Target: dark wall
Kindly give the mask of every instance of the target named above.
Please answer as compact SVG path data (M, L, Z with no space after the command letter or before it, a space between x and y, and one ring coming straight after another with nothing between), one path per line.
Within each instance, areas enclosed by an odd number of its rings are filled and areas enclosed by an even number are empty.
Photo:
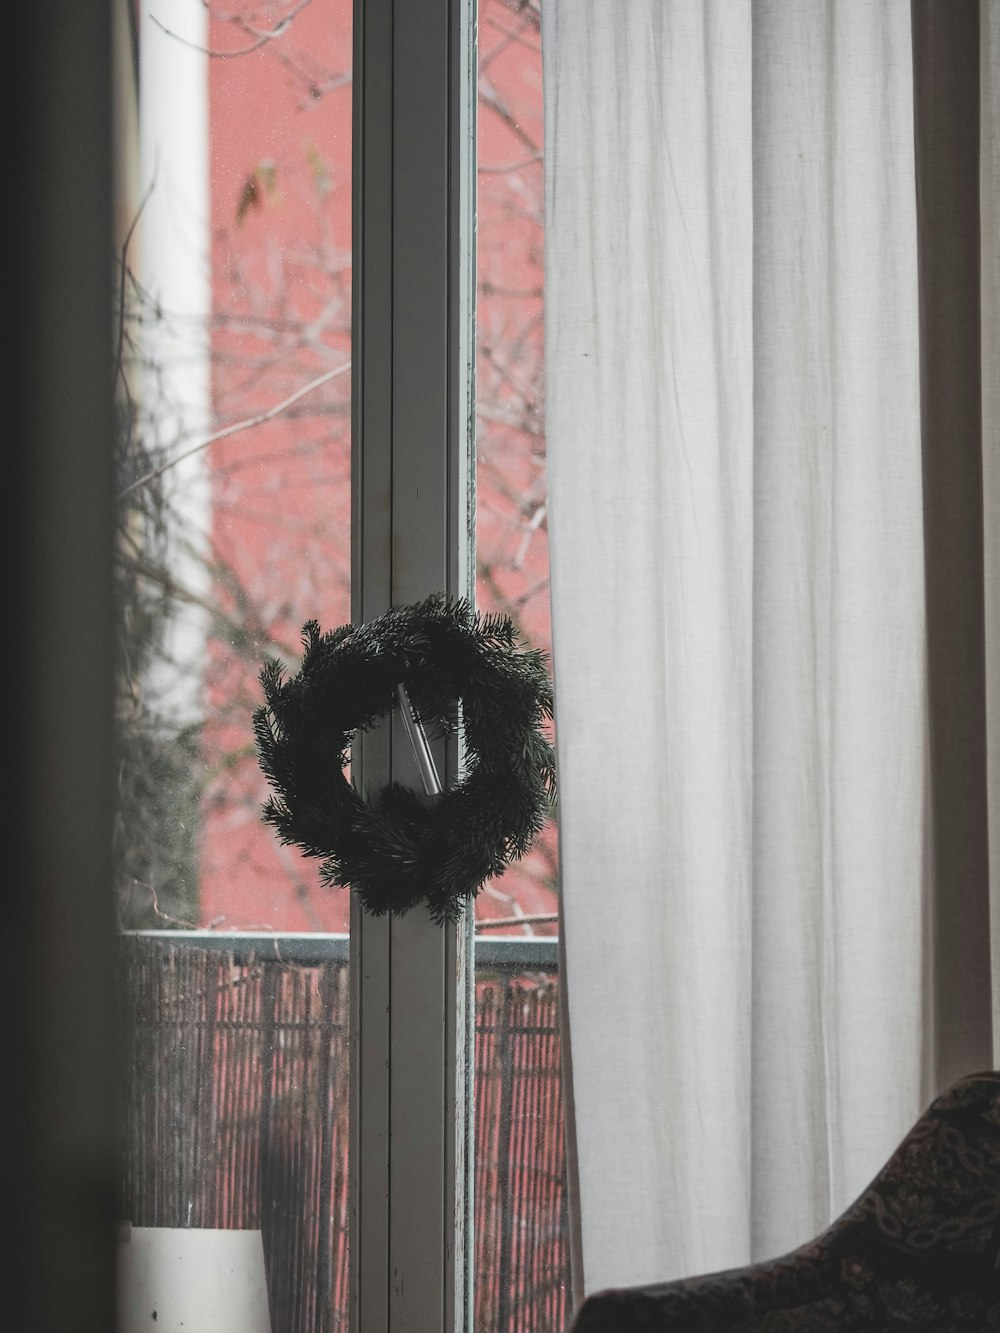
M112 981L111 814L111 552L110 74L110 4L53 0L20 13L5 43L10 91L4 200L7 267L6 342L11 369L4 495L7 540L6 657L14 692L6 707L10 846L5 881L3 976L8 1052L3 1069L5 1116L3 1196L6 1226L5 1328L65 1333L113 1329L113 1100L115 1035Z

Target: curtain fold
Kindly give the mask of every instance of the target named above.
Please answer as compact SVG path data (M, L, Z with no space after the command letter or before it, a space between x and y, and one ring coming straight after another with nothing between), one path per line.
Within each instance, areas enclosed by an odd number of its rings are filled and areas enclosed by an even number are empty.
M547 437L566 1016L578 1234L575 1293L710 1271L781 1253L823 1228L866 1184L943 1080L992 1064L989 903L989 771L996 775L996 609L996 304L995 5L964 4L812 0L544 0Z

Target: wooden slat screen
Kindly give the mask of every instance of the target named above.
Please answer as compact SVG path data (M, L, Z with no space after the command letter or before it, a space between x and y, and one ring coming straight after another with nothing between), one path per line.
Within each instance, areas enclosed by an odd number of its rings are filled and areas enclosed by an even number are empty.
M343 961L286 964L269 958L237 960L223 952L131 936L120 941L120 981L125 1034L119 1215L134 1225L262 1229L274 1333L347 1333L347 1271L348 1021L347 966ZM533 968L529 974L502 969L476 978L475 1333L562 1333L567 1317L568 1276L556 976Z

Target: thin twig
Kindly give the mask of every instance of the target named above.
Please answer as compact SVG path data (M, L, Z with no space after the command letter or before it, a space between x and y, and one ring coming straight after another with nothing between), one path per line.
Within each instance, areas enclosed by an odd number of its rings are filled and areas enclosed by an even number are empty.
M556 913L536 914L484 920L476 920L475 925L476 933L495 928L513 925L520 925L558 922L560 916Z
M123 362L122 358L124 339L125 311L125 294L127 270L127 255L130 242L146 205L155 187L158 170L158 161L154 161L154 167L150 183L137 209L121 247L121 275L119 303L118 334L114 373L116 379L120 373L124 382Z
M217 441L270 421L308 393L348 371L352 363L348 362L323 374L298 390L280 403L255 417L241 421L212 434L159 467L132 482L116 496L117 500L122 500L138 489L157 479L169 470Z
M241 20L233 20L238 28L257 39L251 46L225 51L209 49L187 39L169 29L153 15L149 17L167 36L212 58L227 58L249 54L259 49L270 41L282 36L289 28L294 18L309 4L311 0L302 0L292 11L281 19L273 29L267 30L256 29Z

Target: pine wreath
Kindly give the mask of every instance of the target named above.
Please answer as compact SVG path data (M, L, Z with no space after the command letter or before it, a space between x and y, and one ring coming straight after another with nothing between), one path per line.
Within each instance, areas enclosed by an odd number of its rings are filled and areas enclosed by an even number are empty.
M283 663L270 658L259 673L266 702L254 711L253 722L260 767L275 792L262 808L262 819L309 857L322 858L321 882L350 887L369 914L402 913L425 899L435 922L456 920L484 883L525 854L551 814L555 795L555 756L543 728L552 715L552 692L545 653L521 647L512 620L500 614L482 616L465 601L437 593L414 605L394 608L372 620L322 633L315 619L303 626L303 657L298 673L288 678ZM405 687L417 718L431 735L455 732L461 725L465 744L465 770L458 782L430 801L396 782L367 803L344 774L353 738L393 710L398 685Z

